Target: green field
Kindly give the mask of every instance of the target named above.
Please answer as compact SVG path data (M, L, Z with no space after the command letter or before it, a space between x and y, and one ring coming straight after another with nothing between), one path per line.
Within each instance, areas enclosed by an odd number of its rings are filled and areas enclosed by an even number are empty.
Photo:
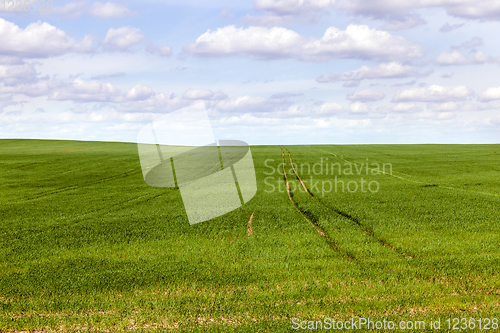
M130 143L24 140L0 140L0 332L138 331L172 330L203 332L277 332L292 331L292 318L304 321L325 319L348 320L357 317L398 322L441 320L441 331L447 331L447 318L500 318L500 145L389 145L251 146L259 189L254 198L244 206L218 218L189 226L178 189L149 187L143 180L136 144ZM378 191L342 191L339 182L360 184L361 179ZM283 159L291 192L288 196L283 175L278 174ZM326 191L324 184L336 178L338 183L337 191ZM328 173L311 168L322 160L328 164ZM344 169L348 164L361 167L351 175ZM377 165L385 165L385 173L374 174ZM305 182L308 192L301 187L298 176ZM296 175L290 166L290 156L295 165Z

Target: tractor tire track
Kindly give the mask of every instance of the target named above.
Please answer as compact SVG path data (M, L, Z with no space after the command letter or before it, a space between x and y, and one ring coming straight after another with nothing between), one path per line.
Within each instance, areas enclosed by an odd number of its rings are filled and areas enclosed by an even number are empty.
M292 204L308 223L314 227L319 234L326 242L330 248L340 254L348 260L355 262L356 260L352 255L345 251L340 248L339 246L322 227L318 224L317 219L314 215L307 211L303 211L299 206L293 199L293 194L291 193L288 179L285 168L284 152L281 148L282 154L282 158L283 172L286 184L287 193L290 200Z
M327 209L349 220L353 223L370 237L376 241L383 246L394 251L403 256L409 258L413 258L414 254L410 254L395 247L384 239L375 235L373 231L370 230L358 220L354 217L336 208L328 206L314 196L312 192L308 189L295 169L291 156L291 153L286 149L289 156L290 164L295 175L300 182L305 191L309 194L311 198Z

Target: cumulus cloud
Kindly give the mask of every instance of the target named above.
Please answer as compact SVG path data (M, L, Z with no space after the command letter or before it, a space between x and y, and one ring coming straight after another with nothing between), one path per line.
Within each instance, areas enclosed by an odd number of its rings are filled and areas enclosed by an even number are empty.
M469 59L461 53L457 51L452 51L454 52L444 52L439 55L438 56L435 60L435 64L436 63L440 65L456 65L467 64L469 61Z
M206 89L189 89L184 92L183 97L184 99L193 100L222 100L227 98L228 96L225 94L221 92L214 93L213 91Z
M84 53L93 51L93 37L87 35L82 41L77 42L71 37L63 31L45 22L38 21L30 24L24 29L21 28L13 23L0 18L0 55L9 56L31 58L43 58L60 55L69 52L79 52Z
M457 51L450 52L444 52L437 56L434 63L445 66L454 65L480 64L490 61L490 58L482 52L476 52L473 57L468 57L461 53Z
M22 94L31 97L46 96L51 93L55 89L61 86L61 83L57 83L46 81L39 81L41 82L33 83L19 84L8 86L9 85L0 86L0 94Z
M334 27L328 28L322 38L318 39L312 38L306 38L291 30L280 27L267 28L261 27L237 28L233 26L227 26L213 31L209 30L197 38L195 42L184 48L185 52L191 53L196 56L205 57L240 56L264 60L290 58L294 58L305 61L327 61L332 59L349 58L356 58L378 60L408 59L422 57L420 46L401 37L392 35L385 31L370 28L363 25L349 25L344 32Z
M351 113L364 114L365 114L371 111L370 107L366 104L361 102L354 102L349 106L349 110Z
M340 104L332 102L323 102L319 107L319 111L316 113L319 115L323 115L335 113L342 110L344 108Z
M94 2L89 9L88 13L92 16L100 18L116 18L128 16L133 16L138 14L130 10L126 7L115 3L109 2L104 3L98 2Z
M142 42L145 38L140 29L128 26L115 29L110 27L102 43L106 48L112 51L126 51L132 46Z
M417 71L410 66L395 62L384 63L374 67L363 66L356 70L355 70L341 74L336 73L329 75L316 77L316 81L321 83L328 82L337 81L358 82L367 79L378 79L401 78L416 76L418 75Z
M496 100L500 100L500 87L491 87L487 89L479 94L479 99L484 102Z
M454 16L472 19L492 19L496 20L500 18L500 2L493 0L463 0L459 2L447 2L449 3L446 7L449 14Z
M55 88L49 96L49 99L58 100L68 100L84 102L97 101L103 102L120 100L121 93L119 90L109 83L103 83L96 81L84 81L78 77L73 83L67 84L63 84L56 89Z
M154 93L150 87L144 86L140 84L135 85L132 89L128 91L126 95L127 99L132 100L138 101L139 100L144 100L150 97L151 97Z
M158 55L162 57L167 57L171 55L172 53L172 48L168 46L158 46L152 43L149 43L145 50L149 53L151 54Z
M20 94L32 97L45 96L50 100L54 100L82 102L121 102L124 98L121 91L109 83L104 83L97 81L85 81L80 78L76 78L73 82L47 81L40 81L35 83L19 84L12 86L0 86L0 94Z
M368 102L371 101L377 101L381 100L385 98L385 95L382 93L370 90L360 90L362 91L357 91L350 94L345 97L349 100L354 101Z
M170 112L181 108L190 105L197 101L188 100L178 97L173 94L169 95L162 93L152 94L149 98L142 100L127 100L121 103L120 102L119 110L122 112L159 113Z
M440 102L459 101L464 100L473 95L474 95L474 92L465 86L446 86L433 85L423 88L415 88L397 91L392 100L392 102Z
M19 84L35 82L37 78L37 74L33 66L29 64L25 64L21 65L0 65L0 82L4 82L4 85L9 86Z

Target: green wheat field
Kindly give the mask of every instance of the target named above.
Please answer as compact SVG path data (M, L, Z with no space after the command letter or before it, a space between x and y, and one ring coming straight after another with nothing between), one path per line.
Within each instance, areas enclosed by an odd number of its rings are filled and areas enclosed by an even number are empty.
M247 204L223 216L194 225L189 225L179 190L174 188L153 188L144 183L136 144L126 143L27 140L0 140L0 332L113 332L118 331L249 332L294 332L293 321L350 320L354 318L394 321L425 321L428 325L418 332L448 331L447 318L463 319L500 318L500 145L345 145L251 146L257 179L258 192ZM365 191L342 191L341 183L359 186L362 177L365 183ZM312 168L319 161L328 166L328 172ZM440 319L441 329L430 329L428 323ZM359 166L351 175L344 167L349 164ZM492 323L487 330L478 328L468 331L497 331ZM384 172L375 172L376 165L387 166ZM337 180L338 188L327 191L329 182L334 186ZM288 180L290 195L285 189Z

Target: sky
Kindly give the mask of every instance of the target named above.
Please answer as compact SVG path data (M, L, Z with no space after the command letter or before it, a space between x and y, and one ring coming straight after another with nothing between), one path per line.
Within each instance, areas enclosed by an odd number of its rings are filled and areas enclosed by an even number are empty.
M207 109L216 139L242 140L250 144L323 144L500 143L500 21L500 0L296 0L212 1L190 0L99 2L95 0L23 2L23 7L12 1L0 2L0 138L20 138L136 142L138 133L145 125L171 112L203 101Z

